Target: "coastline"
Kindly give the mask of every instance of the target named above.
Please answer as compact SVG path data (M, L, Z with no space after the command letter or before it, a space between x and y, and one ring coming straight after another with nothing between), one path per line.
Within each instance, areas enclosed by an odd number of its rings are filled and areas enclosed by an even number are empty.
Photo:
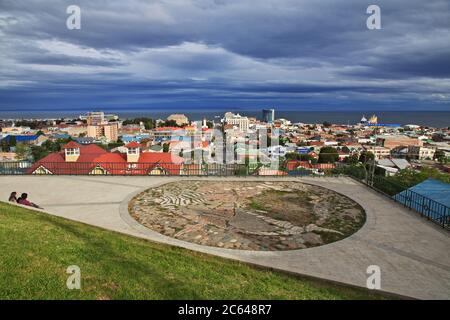
M299 122L306 123L322 123L326 121L335 124L351 125L358 123L363 115L369 117L373 114L377 115L380 122L385 123L397 123L401 125L414 124L439 128L450 127L450 111L309 111L279 110L275 109L276 118L285 118L295 123ZM221 119L226 111L233 111L238 112L242 115L260 118L262 118L262 110L232 110L234 109L200 110L191 111L187 110L151 110L147 109L135 110L113 110L105 108L104 112L118 114L122 119L140 117L148 117L156 119L160 118L164 119L169 115L173 113L183 113L191 120L200 120L204 117L208 119L215 120ZM28 119L32 118L49 119L67 117L77 117L85 112L80 110L65 111L61 110L43 111L0 111L0 119Z

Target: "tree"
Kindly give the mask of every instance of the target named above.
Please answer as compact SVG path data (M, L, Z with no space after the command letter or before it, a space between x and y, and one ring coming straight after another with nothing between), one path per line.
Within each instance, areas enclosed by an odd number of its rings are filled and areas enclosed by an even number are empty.
M160 123L159 126L160 127L180 127L176 122L175 120L167 120L165 121Z
M442 150L437 150L434 157L439 163L443 164L447 164L449 161L449 157L448 159L445 155L445 152Z
M364 164L368 163L369 161L373 161L375 159L375 155L371 152L365 151L363 151L360 156L359 159L360 162Z
M0 145L1 151L6 152L10 151L9 150L9 144L7 140L6 139L2 139L0 142Z
M327 128L331 127L332 125L330 122L326 121L324 123L323 121L323 126Z
M169 151L169 143L164 143L163 146L163 151L164 153L168 153Z
M27 160L30 156L30 150L29 146L23 143L18 143L15 148L16 158L20 160Z
M357 154L354 154L350 156L345 158L344 161L344 162L348 164L355 165L359 163L359 158Z
M435 142L441 142L445 141L445 137L443 133L435 133L434 135L433 133L432 140Z
M281 146L285 146L286 144L287 142L288 144L289 140L287 137L279 137L279 145Z
M290 153L286 153L285 158L288 161L294 160L301 161L310 161L314 158L311 155L307 154L302 154L291 152Z
M349 152L350 154L350 150L347 146L343 146L341 149L341 151L348 154Z
M111 150L118 147L122 146L125 144L121 141L119 140L116 142L112 142L108 143L107 148L107 150Z
M37 161L47 156L47 155L51 153L43 147L42 146L38 146L32 145L31 148L31 156L34 161Z
M435 168L425 167L418 171L409 168L402 170L395 175L387 178L390 181L408 188L422 182L426 179L431 178L445 182L450 184L450 175L441 172Z
M16 138L15 136L9 136L9 146L12 147L16 146L17 143Z
M359 160L363 165L362 167L364 171L365 179L366 183L370 185L374 174L375 166L375 156L372 152L364 151L363 151L360 156Z
M47 122L42 120L19 120L21 121L16 121L15 124L16 127L22 127L20 126L27 127L28 127L33 130L45 127L47 124Z
M67 139L61 139L54 141L48 140L44 142L41 146L34 146L34 145L30 147L30 154L34 160L35 161L37 161L47 156L48 154L61 151L62 144L63 145L72 140L71 139L71 138Z
M143 121L145 129L148 130L150 130L154 128L155 127L155 123L153 119L152 119L149 118L144 121Z
M136 124L140 124L141 122L143 123L146 130L150 130L156 127L155 120L154 120L151 118L143 117L139 117L141 118L128 119L123 121L123 125Z
M319 154L319 158L318 162L321 163L335 163L339 158L338 152L335 148L331 147L322 147Z

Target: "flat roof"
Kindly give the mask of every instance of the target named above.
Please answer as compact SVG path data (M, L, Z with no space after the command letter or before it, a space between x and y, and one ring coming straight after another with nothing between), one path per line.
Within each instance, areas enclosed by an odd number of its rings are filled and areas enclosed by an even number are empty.
M440 181L433 179L428 179L423 182L418 184L415 186L410 188L410 190L429 198L435 201L450 207L450 184Z

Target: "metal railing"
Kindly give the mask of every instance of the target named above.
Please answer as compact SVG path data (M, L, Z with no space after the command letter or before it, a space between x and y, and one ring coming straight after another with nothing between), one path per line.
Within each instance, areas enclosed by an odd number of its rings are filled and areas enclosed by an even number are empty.
M22 175L27 174L27 171L32 167L32 163L28 162L0 162L0 175Z
M401 185L390 180L383 176L376 175L368 182L363 168L359 167L349 167L341 171L342 173L361 182L392 199L408 208L421 214L421 216L426 218L448 230L450 230L450 207L416 192L410 189L412 186Z
M238 163L228 164L217 163L185 164L154 162L150 163L106 162L97 163L87 162L39 162L35 163L23 162L0 162L0 175L88 175L139 176L155 175L162 176L262 176L260 175L269 176L304 175L312 174L312 172L304 171L288 171L282 168L276 169L272 169L259 164L242 164Z
M436 223L449 230L450 230L450 207L426 197L413 191L409 189L407 189L399 193L394 196L393 199L401 203L407 207L416 211L420 213L422 217L425 217L430 220Z

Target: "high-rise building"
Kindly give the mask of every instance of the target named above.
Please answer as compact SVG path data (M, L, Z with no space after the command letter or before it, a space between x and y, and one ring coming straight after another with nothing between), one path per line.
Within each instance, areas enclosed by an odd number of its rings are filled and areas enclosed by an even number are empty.
M262 110L263 116L263 121L270 124L274 122L275 118L275 110L273 109L264 109Z
M113 122L103 125L103 129L104 137L105 135L107 141L113 142L117 142L118 138L118 123L116 122Z

